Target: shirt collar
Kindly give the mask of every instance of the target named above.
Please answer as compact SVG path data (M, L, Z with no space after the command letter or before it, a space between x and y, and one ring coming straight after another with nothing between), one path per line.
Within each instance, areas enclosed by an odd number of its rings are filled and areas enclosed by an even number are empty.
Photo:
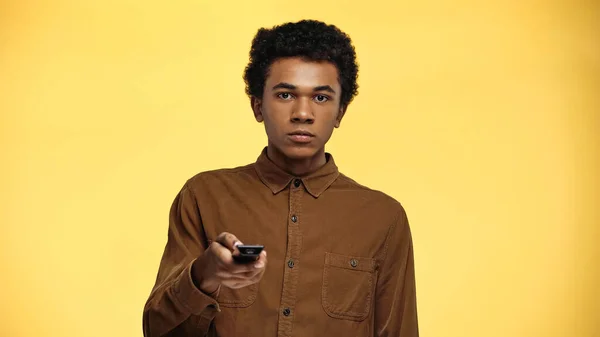
M314 197L317 198L336 180L339 175L338 169L331 154L326 153L326 164L314 172L305 176L295 176L286 172L274 164L267 156L267 147L265 147L259 156L254 165L259 177L264 184L271 189L275 195L285 189L294 179L300 179L308 192Z

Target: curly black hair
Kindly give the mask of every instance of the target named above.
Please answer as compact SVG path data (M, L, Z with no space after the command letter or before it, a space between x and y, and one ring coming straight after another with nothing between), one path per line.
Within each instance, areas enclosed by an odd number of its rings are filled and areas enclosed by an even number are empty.
M264 87L270 66L275 60L286 57L300 57L310 60L331 62L337 67L342 90L341 97L341 105L346 108L358 92L357 78L358 74L358 66L356 60L356 53L349 36L335 26L314 20L303 20L293 23L291 22L276 26L270 29L263 28L259 29L252 42L250 53L250 60L244 72L244 79L248 96L262 98Z

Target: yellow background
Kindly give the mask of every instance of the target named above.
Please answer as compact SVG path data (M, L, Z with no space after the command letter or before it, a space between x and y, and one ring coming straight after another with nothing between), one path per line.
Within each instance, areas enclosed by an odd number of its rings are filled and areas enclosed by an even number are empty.
M360 92L328 147L344 173L373 188L380 189L400 200L407 209L414 233L421 335L441 337L509 336L600 337L600 194L600 46L597 2L559 1L301 1L65 1L0 1L0 138L2 161L0 213L0 337L45 336L59 337L141 336L141 310L152 286L165 241L169 205L186 179L201 170L242 165L255 160L266 140L262 126L254 121L241 77L252 37L259 27L305 18L327 19L350 34L356 45L360 66Z

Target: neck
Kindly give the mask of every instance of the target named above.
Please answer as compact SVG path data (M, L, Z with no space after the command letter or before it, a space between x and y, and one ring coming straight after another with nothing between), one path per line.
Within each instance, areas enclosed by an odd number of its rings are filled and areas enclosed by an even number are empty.
M299 158L301 159L290 158L270 144L267 148L267 157L277 166L288 173L295 176L302 176L307 175L317 170L326 164L326 157L324 149L319 150L314 156L307 158Z

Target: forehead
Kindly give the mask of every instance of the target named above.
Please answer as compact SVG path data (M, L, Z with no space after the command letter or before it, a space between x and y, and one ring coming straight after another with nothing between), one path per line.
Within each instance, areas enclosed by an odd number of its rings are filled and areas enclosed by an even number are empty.
M285 58L274 61L270 67L268 75L266 79L266 87L270 88L275 85L282 82L291 84L301 88L303 87L312 88L319 86L329 85L333 88L339 88L338 73L337 67L332 63L325 61L313 61L300 58Z

